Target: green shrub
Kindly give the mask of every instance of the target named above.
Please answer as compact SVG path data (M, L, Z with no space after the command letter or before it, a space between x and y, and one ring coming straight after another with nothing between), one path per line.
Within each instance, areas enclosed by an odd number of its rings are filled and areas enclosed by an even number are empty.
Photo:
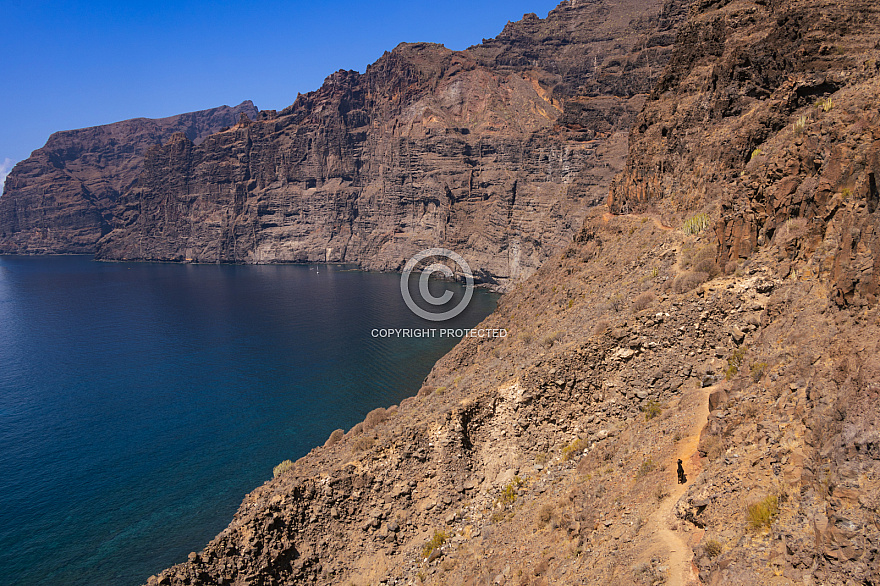
M449 539L450 535L444 531L440 530L435 530L432 538L428 542L423 545L422 550L423 557L427 558L437 549L441 547Z
M273 478L277 478L289 470L293 468L293 462L288 459L283 461L279 464L273 468Z
M752 152L750 156L750 161L754 159L754 158L763 154L763 151L759 148L755 148Z
M770 495L762 501L749 505L747 509L747 519L749 527L754 530L758 530L765 527L769 528L779 513L778 498L776 495Z
M767 362L759 362L757 363L753 363L750 367L751 377L753 381L757 383L763 376L768 366Z
M734 378L738 372L739 368L742 364L743 359L746 352L746 346L744 345L735 350L732 355L727 360L728 365L725 371L725 379L730 380Z
M682 229L685 234L693 235L698 234L710 226L710 219L708 215L704 213L700 213L693 216L684 222Z
M651 399L646 404L641 407L641 409L645 414L646 420L650 420L660 415L662 412L661 404L658 401Z
M517 489L522 486L523 482L518 476L515 476L513 480L503 487L496 501L506 506L515 503L517 496Z

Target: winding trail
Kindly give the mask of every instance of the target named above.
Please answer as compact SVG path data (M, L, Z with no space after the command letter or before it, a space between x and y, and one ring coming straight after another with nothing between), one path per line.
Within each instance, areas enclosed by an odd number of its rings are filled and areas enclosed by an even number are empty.
M674 512L675 505L686 491L689 485L695 480L701 469L700 459L697 451L700 435L707 422L708 414L708 397L716 387L712 386L694 391L699 393L698 403L691 413L692 426L688 435L678 442L677 458L682 460L688 482L684 484L678 484L676 466L671 466L666 476L673 484L669 495L663 499L646 523L646 528L652 536L652 551L668 551L668 586L688 586L701 584L696 569L692 563L693 553L688 541L688 535L672 529L678 522Z
M606 212L602 214L603 223L607 224L611 218L618 216L622 217L641 218L649 218L657 228L666 231L672 230L673 228L662 223L661 219L652 214L637 214L633 213L627 214L613 214L609 212Z

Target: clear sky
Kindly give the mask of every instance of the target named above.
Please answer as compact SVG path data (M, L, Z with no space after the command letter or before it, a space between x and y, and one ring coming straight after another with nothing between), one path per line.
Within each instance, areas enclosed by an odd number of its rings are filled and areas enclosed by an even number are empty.
M258 2L199 1L163 2L83 2L0 0L0 102L3 114L0 133L0 178L4 178L9 166L43 145L53 131L91 126L136 117L162 117L226 104L232 106L250 98L259 109L281 109L292 103L297 95L318 88L326 76L340 68L360 71L400 42L440 42L453 49L462 49L498 34L508 20L518 20L529 11L544 17L559 0L414 1Z

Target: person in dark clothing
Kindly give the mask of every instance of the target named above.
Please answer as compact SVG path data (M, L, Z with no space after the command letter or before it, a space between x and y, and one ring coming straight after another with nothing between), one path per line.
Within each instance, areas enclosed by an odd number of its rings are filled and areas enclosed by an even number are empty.
M677 466L678 482L679 484L683 484L687 482L687 478L682 465L682 460L678 458L678 468Z

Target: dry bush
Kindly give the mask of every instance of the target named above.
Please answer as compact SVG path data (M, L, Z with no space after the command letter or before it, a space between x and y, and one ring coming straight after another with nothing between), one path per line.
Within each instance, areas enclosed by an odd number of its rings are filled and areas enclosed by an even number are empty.
M417 394L418 397L427 397L435 392L435 387L428 385L426 385L421 387Z
M712 558L716 557L722 553L722 545L719 541L715 540L708 540L703 547L704 552L708 558Z
M662 405L657 401L651 398L646 404L641 407L641 411L645 413L645 419L650 420L658 416L662 413Z
M651 305L655 301L655 296L652 292L648 291L641 294L636 297L633 301L632 305L633 311L641 311L645 309Z
M637 471L636 476L637 479L642 478L646 476L650 473L657 467L655 462L649 457L645 460L644 460Z
M542 345L546 348L550 348L565 335L561 331L557 331L545 337L542 341Z
M552 504L545 504L539 509L538 516L538 529L545 527L553 518L555 510Z
M721 269L714 259L703 259L694 265L694 272L703 272L708 274L710 279L717 277L721 273Z
M726 275L733 275L737 270L738 266L736 262L731 260L726 263L724 271Z
M655 490L654 495L658 503L662 501L671 494L661 485L658 485Z
M348 433L348 435L353 436L359 435L363 433L364 429L363 427L363 423L357 423Z
M685 293L695 288L706 281L710 276L704 272L686 272L679 275L675 278L673 285L675 292L680 294Z
M389 417L385 409L380 407L373 410L368 413L363 423L364 431L368 431L385 421Z
M279 464L273 468L273 478L277 478L289 470L293 468L293 462L289 459L283 461Z
M605 332L610 329L611 324L609 320L605 319L601 319L596 322L594 329L594 334L600 334Z
M653 585L666 583L666 576L660 569L653 564L648 562L644 562L635 567L633 572L638 584Z
M439 548L450 538L449 534L442 530L435 530L433 537L426 543L422 546L422 553L424 558L428 558L435 550Z
M750 366L750 370L752 381L756 383L760 381L766 371L767 371L768 365L766 362L758 362L754 363Z
M375 443L375 439L373 437L362 435L360 435L354 439L351 444L353 451L358 452L364 451L372 448Z
M340 441L344 436L344 430L340 429L335 429L330 435L323 446L327 447L332 446Z
M720 270L716 263L717 250L714 244L708 244L699 248L691 247L684 247L682 250L682 256L681 263L684 268L692 268L696 272L706 272L712 274L712 270L717 271L713 274L717 275Z
M579 438L569 445L563 448L561 454L564 461L570 461L588 447L589 443L586 439Z
M795 239L803 237L807 232L808 223L806 218L800 217L789 219L775 231L773 238L774 241L779 244Z

